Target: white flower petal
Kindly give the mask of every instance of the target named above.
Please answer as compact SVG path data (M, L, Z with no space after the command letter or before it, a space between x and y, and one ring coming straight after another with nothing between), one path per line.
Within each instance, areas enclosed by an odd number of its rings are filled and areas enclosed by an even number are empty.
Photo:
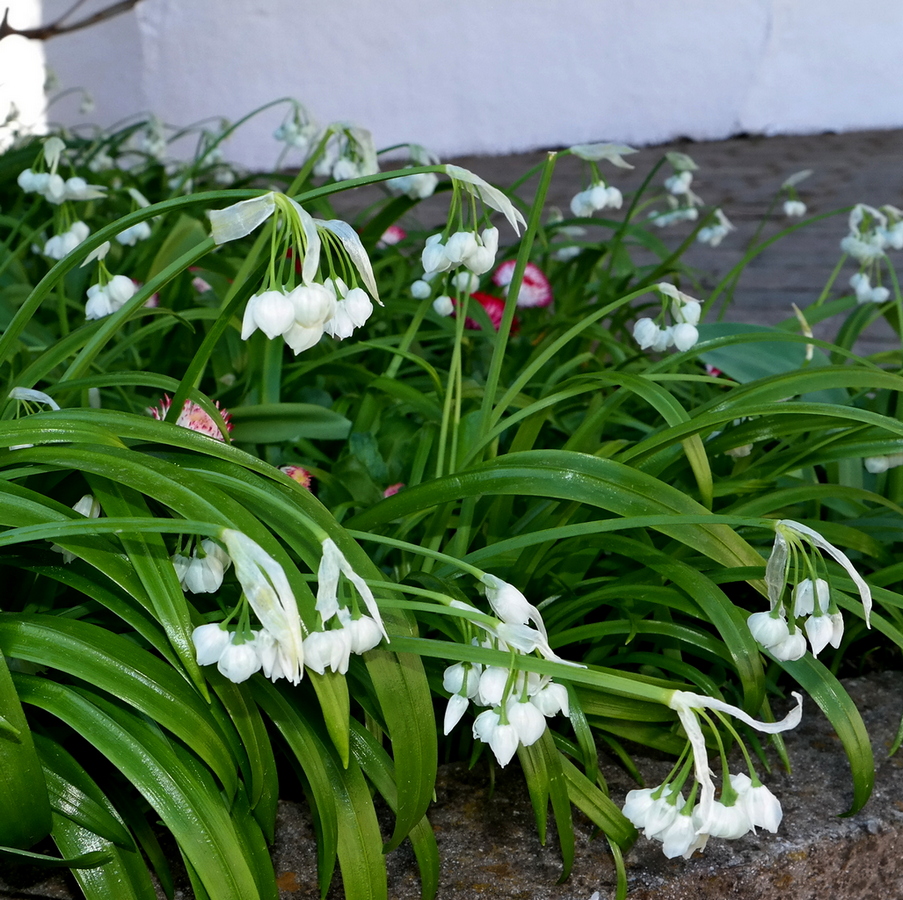
M504 193L470 171L458 166L447 164L445 168L447 174L454 180L462 184L465 190L477 196L486 205L504 215L516 233L520 234L520 226L526 227L526 221L521 213Z
M343 220L315 220L317 225L329 231L340 239L346 252L358 271L364 285L378 304L383 305L379 297L377 286L370 261L358 234L352 226Z
M783 525L810 539L815 546L826 552L845 569L859 591L864 610L866 626L870 627L870 615L872 604L872 600L870 587L859 574L847 556L840 550L826 540L815 530L792 520L779 520L778 524Z
M242 201L224 209L207 211L211 222L211 235L217 245L241 238L249 234L273 214L275 210L275 194L271 192L262 196Z
M571 153L584 160L591 161L607 160L617 167L633 170L634 166L626 162L622 157L639 151L627 145L611 143L593 143L575 145L570 148Z

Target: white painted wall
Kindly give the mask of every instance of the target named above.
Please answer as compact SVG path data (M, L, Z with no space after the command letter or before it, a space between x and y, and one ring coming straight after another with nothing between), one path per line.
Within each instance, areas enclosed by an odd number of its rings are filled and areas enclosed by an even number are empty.
M65 86L85 86L97 99L92 120L108 124L135 113L151 111L179 126L211 116L238 117L280 96L291 95L307 104L320 121L349 120L373 130L378 147L413 139L443 154L501 153L598 139L649 145L681 136L711 140L742 132L774 134L903 126L903 70L898 60L903 37L903 3L883 0L634 0L143 0L132 14L47 43L46 56ZM245 127L228 146L229 157L252 165L272 165L279 150L270 135L282 116L274 109ZM74 99L52 116L71 124L80 119ZM72 0L43 0L45 21L66 8ZM79 13L106 5L107 0L89 0Z
M13 35L0 42L0 123L5 122L10 115L15 116L18 125L41 131L45 120L44 75L44 49L41 43ZM14 27L22 29L41 25L41 0L15 0L9 13L9 23ZM12 135L0 126L0 149L4 149Z

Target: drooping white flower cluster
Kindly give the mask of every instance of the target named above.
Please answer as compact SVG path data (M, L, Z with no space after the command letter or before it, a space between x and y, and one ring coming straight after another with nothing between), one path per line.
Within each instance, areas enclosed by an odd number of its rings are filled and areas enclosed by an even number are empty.
M292 110L290 114L274 132L273 137L278 141L285 143L287 147L300 150L303 156L307 157L315 144L320 132L319 127L307 109L302 104L293 101Z
M717 247L730 232L735 230L735 226L731 223L721 209L715 209L716 224L701 228L697 235L697 240L710 246Z
M200 555L196 551L191 557L173 556L173 564L185 589L195 592L210 592L219 589L231 559L246 600L262 627L252 630L243 613L242 624L234 631L227 630L224 623L211 623L195 628L192 635L199 665L216 664L221 673L235 683L243 682L259 670L273 681L285 678L295 685L302 679L304 666L322 675L327 669L343 674L347 672L351 653L360 654L372 649L384 638L388 641L376 601L368 585L354 570L331 539L324 540L318 574L317 610L323 628L305 634L291 588L282 567L257 544L241 532L225 529L217 537L226 545L226 552L213 540L202 541ZM362 615L355 608L339 602L338 591L342 575L351 583L368 612Z
M194 593L214 593L221 587L225 574L231 566L231 559L220 544L210 539L205 539L195 548L190 556L179 553L173 555L172 562L180 583L184 590Z
M620 209L623 203L623 196L619 189L606 183L599 171L597 163L604 160L619 168L633 169L633 166L624 160L622 156L638 152L629 146L609 143L577 145L570 148L570 152L590 163L591 183L589 187L577 193L571 200L570 207L574 216L589 217L595 212L608 208Z
M890 295L889 289L880 285L872 286L869 275L866 272L860 271L851 276L849 283L856 295L857 303L861 304L868 303L882 303L887 301Z
M243 318L241 336L244 341L259 329L270 339L281 337L296 355L315 345L326 333L342 341L369 320L373 307L370 296L380 302L371 264L357 233L351 226L340 220L315 220L294 200L282 194L271 193L210 213L214 240L219 243L243 237L278 211L277 227L285 234L282 251L290 250L295 260L300 260L299 283L293 278L287 285L276 282L276 265L271 266L267 287L248 301ZM316 281L323 246L333 259L338 258L350 278L359 277L366 291L355 283L350 288L341 277L335 276Z
M841 249L852 256L862 264L866 265L881 259L886 249L903 249L903 212L892 206L886 205L878 209L865 204L857 204L850 213L848 223L851 232L841 240Z
M608 208L619 209L623 206L623 197L621 192L618 188L611 186L600 180L594 183L588 188L579 192L571 199L570 206L573 215L579 217L589 217L595 212Z
M398 176L385 184L392 194L408 196L411 200L419 200L432 196L438 183L438 177L436 173L429 172ZM437 165L440 161L438 156L420 145L416 144L409 144L410 166L424 166Z
M322 177L330 177L337 181L343 181L375 174L379 172L377 155L371 132L364 128L346 123L334 123L328 127L329 137L323 152L314 165L313 174Z
M797 191L796 186L812 174L812 170L807 169L795 173L787 178L783 183L781 187L781 192L784 193L787 199L783 202L783 212L788 218L801 217L806 214L807 210L806 204L800 200Z
M305 665L322 675L328 669L341 674L347 673L351 653L361 654L376 647L384 637L389 642L374 595L364 579L358 575L333 541L327 538L322 545L323 551L317 577L318 585L316 606L323 628L310 633L304 640ZM342 575L351 584L368 612L362 615L339 602L339 586Z
M673 346L681 352L693 347L698 341L697 325L701 314L701 304L693 298L685 294L669 283L659 283L656 287L662 295L670 300L670 304L666 302L662 316L669 305L673 324L663 327L650 317L642 317L636 321L633 331L634 338L642 350L651 349L659 353Z
M451 695L444 717L444 733L448 734L458 723L472 702L487 708L476 717L473 726L474 738L489 744L500 766L508 765L519 745L529 746L539 740L546 728L546 718L560 713L569 716L569 702L566 688L549 677L498 666L464 662L447 667L442 684ZM478 619L473 622L490 636L478 642L481 646L524 654L538 653L545 659L564 662L549 646L547 633L540 613L516 587L488 573L483 575L482 582L491 607L499 620L497 624L488 624ZM476 608L460 601L452 601L452 607L479 614Z
M450 235L443 243L443 234L435 234L428 237L420 259L424 269L423 281L429 282L436 274L450 271L463 265L471 272L478 276L486 273L493 267L498 247L499 233L497 228L491 226L483 229L480 235L474 230L458 231Z
M896 467L903 465L903 453L896 453L883 456L869 457L864 459L864 465L867 471L873 474L879 474Z
M481 276L493 267L499 243L499 230L488 224L479 232L477 220L451 233L451 223L443 233L434 234L427 238L421 257L424 274L411 285L411 295L422 300L429 297L433 289L431 283L439 276L456 270L463 266L472 275ZM460 224L464 226L464 216L472 212L473 204L467 200L467 195L480 200L483 206L502 213L517 233L526 223L523 216L504 193L470 171L454 165L446 165L445 170L452 180L453 196L449 211L449 223L459 215ZM467 279L465 285L473 291L474 281L467 277L468 273L460 273ZM484 210L483 219L489 220Z
M33 172L30 168L26 168L18 175L17 182L22 190L27 193L39 193L52 204L58 205L68 200L75 201L81 201L100 198L104 196L104 188L98 185L90 185L81 176L73 176L64 180L60 174L45 172Z
M80 201L103 198L106 190L101 186L88 184L84 178L74 175L66 180L57 171L65 149L65 143L58 137L52 136L45 139L42 152L43 159L39 159L39 163L42 167L38 172L28 167L18 174L17 181L19 187L26 193L39 193L49 202L55 205L59 205L66 201ZM42 168L45 163L49 170Z
M730 774L724 769L720 800L715 800L715 789L698 712L707 709L733 716L759 731L775 734L793 728L800 722L802 695L793 694L798 704L781 722L767 723L754 720L738 708L717 699L682 691L675 691L669 705L676 710L689 740L696 782L685 802L682 791L688 775L689 760L658 787L629 791L623 809L624 815L649 839L662 842L664 854L669 858L680 856L688 858L697 850L703 850L711 837L735 840L760 827L776 833L782 818L780 802L759 779L750 764L751 777L745 773Z
M86 305L85 316L87 320L96 320L112 314L120 309L137 292L137 286L133 280L123 275L114 275L104 282L91 285L87 290L88 301Z
M666 158L673 170L673 174L665 179L667 211L653 211L648 214L652 224L658 227L665 227L684 221L695 221L699 214L697 207L704 201L692 190L693 172L699 168L688 155L677 152L667 152Z
M43 254L49 258L59 261L66 257L69 253L86 240L91 231L83 221L76 221L65 231L48 239L43 248Z
M807 651L807 637L814 657L829 644L836 648L840 645L844 629L843 619L827 581L817 576L816 571L820 556L812 560L807 551L818 549L827 553L844 568L858 589L863 606L865 622L870 627L871 591L846 555L811 528L791 520L779 520L775 527L775 542L765 570L770 609L749 615L747 622L751 632L756 641L777 659L790 661L802 658ZM797 581L793 589L789 618L783 596L792 564L795 573L803 566L808 576ZM802 628L796 621L805 618Z

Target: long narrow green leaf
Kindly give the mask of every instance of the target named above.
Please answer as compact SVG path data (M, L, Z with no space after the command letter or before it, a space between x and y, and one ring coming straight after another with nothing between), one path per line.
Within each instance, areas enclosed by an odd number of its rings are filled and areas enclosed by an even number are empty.
M353 759L345 769L332 756L328 748L290 702L285 693L258 679L253 687L257 700L285 737L310 783L322 827L325 823L329 830L325 835L321 829L321 840L329 840L327 862L337 854L341 866L343 882L348 900L384 900L387 896L385 864L382 855L382 840L369 792L359 767ZM325 895L331 875L331 867L321 868L321 892Z
M159 730L146 720L84 690L75 690L34 676L16 676L16 685L24 702L39 706L67 723L98 749L140 791L159 814L198 873L210 894L220 900L258 900L259 893L243 847L231 819L229 809L210 775L197 766L188 771Z
M875 779L874 761L871 744L862 718L849 695L834 675L818 660L808 654L798 661L778 661L779 665L793 677L815 702L828 719L841 741L850 764L853 783L853 801L849 810L841 815L853 815L861 809L871 794Z
M0 845L19 848L29 847L47 835L51 828L51 810L44 776L31 733L5 659L4 653L0 652L0 714L15 732L15 740L0 739Z
M359 765L393 811L397 810L398 795L395 779L395 766L386 752L369 731L356 721L352 721L352 750ZM421 900L433 900L437 894L440 862L438 848L433 830L426 816L408 834L416 857L421 879ZM392 849L391 845L386 845L383 852L388 852Z
M10 655L66 672L117 697L122 698L182 739L198 753L216 773L230 794L236 790L235 765L220 731L212 721L208 705L173 668L127 639L98 626L72 619L45 615L0 614L0 646Z

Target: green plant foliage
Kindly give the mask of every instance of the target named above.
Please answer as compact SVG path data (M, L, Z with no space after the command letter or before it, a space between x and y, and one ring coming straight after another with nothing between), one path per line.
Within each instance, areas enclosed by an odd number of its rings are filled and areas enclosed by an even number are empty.
M338 868L347 898L387 898L385 855L410 840L426 900L437 896L442 863L429 819L439 760L468 757L480 766L520 765L543 844L552 810L565 879L575 864L574 806L606 835L622 897L627 885L624 855L644 826L630 799L608 795L599 751L642 781L641 746L676 757L669 783L698 803L693 836L706 835L715 794L735 810L728 767L743 763L732 718L773 733L792 725L796 712L770 728L789 691L803 689L831 722L852 765L853 813L867 801L875 775L867 731L841 680L872 658L898 660L903 643L903 566L897 562L903 512L900 350L865 359L853 350L860 332L879 315L899 331L903 305L886 252L861 263L850 294L836 284L843 260L807 309L773 329L730 322L730 302L745 266L789 230L766 218L739 264L711 291L682 259L692 241L726 238L724 217L687 190L694 164L678 153L657 162L638 189L622 197L606 174L630 148L591 144L552 155L536 171L534 196L499 189L411 144L409 166L379 173L369 132L340 124L319 131L299 103L284 103L286 150L271 173L245 173L223 161L218 148L237 125L201 132L193 160L168 159L167 131L156 119L90 138L19 138L0 159L0 561L7 586L0 614L0 855L71 868L86 898L152 898L154 877L170 894L180 865L197 898L252 900L279 896L269 855L280 797L307 797L316 833L319 888L325 898ZM559 157L584 159L590 182L563 219L544 206ZM850 237L884 251L901 224L893 208L856 207ZM418 203L434 191L449 202L448 224L431 236L418 222ZM813 339L807 325L836 319L836 343ZM350 223L340 191L367 192ZM725 750L717 789L701 776L718 757ZM721 299L724 321L698 322ZM685 222L675 238L652 223ZM31 849L50 836L60 856ZM56 176L66 197L49 203Z

